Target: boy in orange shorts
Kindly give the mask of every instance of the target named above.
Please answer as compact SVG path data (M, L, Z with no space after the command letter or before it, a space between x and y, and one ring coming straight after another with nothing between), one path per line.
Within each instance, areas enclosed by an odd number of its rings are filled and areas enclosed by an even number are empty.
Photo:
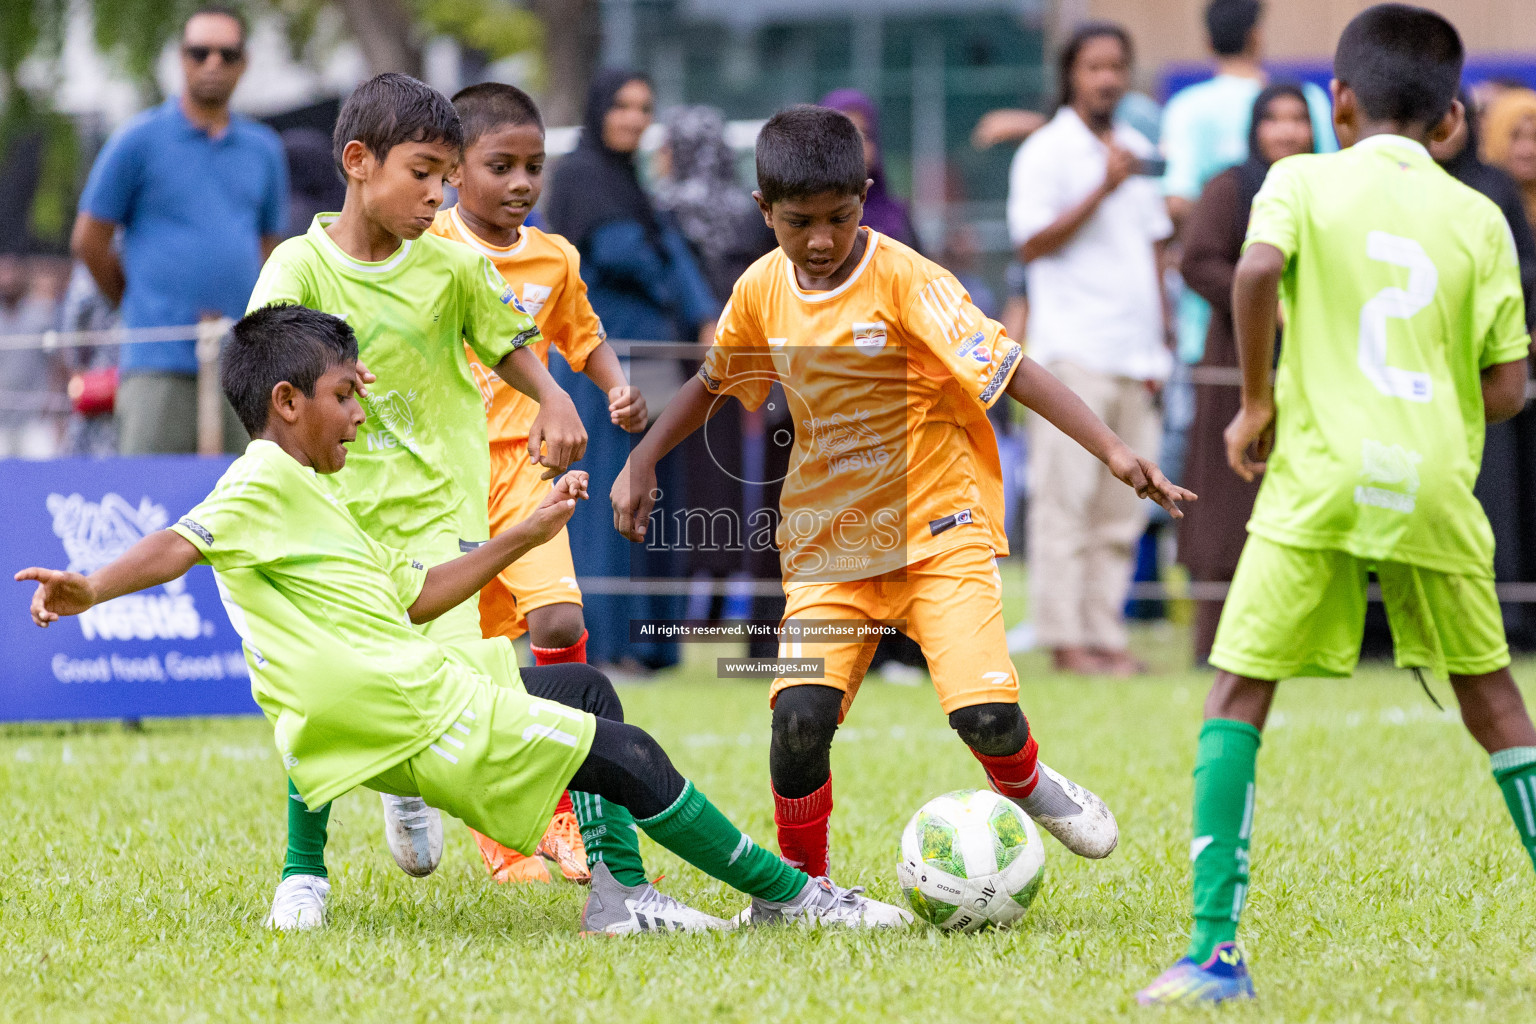
M1118 478L1179 516L1176 502L1195 497L1167 480L1154 463L1135 454L1067 388L1025 355L997 323L982 316L952 274L891 239L859 226L868 185L860 135L846 116L823 107L793 107L770 118L757 140L758 202L781 247L755 263L738 281L698 377L684 386L631 457L611 490L617 529L636 542L647 534L657 460L706 421L728 393L754 409L766 399L772 382L781 382L797 427L777 535L788 608L781 629L781 657L814 659L807 675L775 681L770 765L781 854L813 876L827 874L831 743L878 644L869 626L893 620L922 647L948 721L982 764L992 788L1013 800L1072 851L1092 859L1108 855L1119 839L1114 817L1099 798L1038 762L1036 742L1018 706L1018 682L1007 650L996 556L1007 552L1001 517L1002 479L996 443L984 412L1005 393L1044 417L1101 459Z
M486 256L512 287L517 304L537 321L544 339L533 344L546 366L552 343L575 371L583 372L610 397L610 421L632 434L645 428L647 409L639 391L628 384L579 276L579 253L563 238L523 224L540 196L545 155L544 126L535 102L518 87L484 82L462 90L452 99L465 131L463 158L449 180L459 192L458 205L439 212L429 232L470 246ZM516 638L528 632L537 665L584 661L587 635L567 531L560 533L502 571L480 594L480 617L483 636ZM486 402L491 458L489 513L492 535L527 518L549 492L549 473L528 458L529 427L538 411L537 403L506 385L470 353L469 364ZM567 878L583 882L589 877L579 828L568 794L560 802L540 850L556 861ZM549 882L549 873L540 857L526 857L477 833L481 854L496 881Z

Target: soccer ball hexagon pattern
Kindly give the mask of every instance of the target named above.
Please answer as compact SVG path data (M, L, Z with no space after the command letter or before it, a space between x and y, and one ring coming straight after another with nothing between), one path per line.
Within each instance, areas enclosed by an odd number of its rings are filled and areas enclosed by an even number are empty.
M903 831L897 877L915 915L944 930L967 933L990 927L1006 927L1023 918L1043 880L1044 848L1034 822L1012 802L990 791L963 790L933 798L915 813Z

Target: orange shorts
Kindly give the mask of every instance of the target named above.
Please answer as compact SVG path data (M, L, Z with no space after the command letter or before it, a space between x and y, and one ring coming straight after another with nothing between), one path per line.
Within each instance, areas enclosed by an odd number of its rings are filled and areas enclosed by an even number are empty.
M533 549L509 566L481 591L479 606L482 636L515 638L527 632L527 612L560 602L581 606L582 599L574 568L567 530L563 529L554 539ZM525 441L492 443L491 448L491 481L489 505L490 532L493 537L528 517L549 492L550 482L540 479L545 468L528 462Z
M944 713L983 703L1018 703L1018 677L1008 652L1001 600L1003 586L991 546L970 544L947 550L893 572L859 581L787 584L785 620L836 620L847 623L883 621L896 625L922 648ZM785 687L808 684L831 686L844 691L842 716L848 711L878 645L878 637L844 642L795 641L781 636L780 658L824 658L824 676L775 679L770 695L770 706Z

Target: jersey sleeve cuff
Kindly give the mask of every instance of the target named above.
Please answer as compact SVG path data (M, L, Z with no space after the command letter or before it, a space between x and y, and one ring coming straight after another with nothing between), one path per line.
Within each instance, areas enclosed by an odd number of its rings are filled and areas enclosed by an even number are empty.
M978 399L984 407L990 409L1000 398L1020 363L1023 353L1022 345L1015 343L1002 359L997 370L987 382L978 396Z
M213 536L206 528L185 516L177 522L167 528L189 542L196 548L203 557L202 561L206 562L208 553L213 543Z
M1521 360L1527 358L1530 348L1530 336L1522 332L1497 345L1489 347L1483 354L1480 363L1480 369L1486 369L1492 366Z

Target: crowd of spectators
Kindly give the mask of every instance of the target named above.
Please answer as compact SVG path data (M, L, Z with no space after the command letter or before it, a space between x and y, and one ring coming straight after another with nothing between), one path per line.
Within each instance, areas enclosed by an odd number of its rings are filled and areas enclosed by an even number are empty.
M1178 558L1198 584L1230 580L1256 488L1226 470L1220 434L1237 405L1229 291L1250 205L1275 159L1336 148L1327 93L1314 83L1271 82L1265 65L1261 0L1210 0L1205 25L1216 74L1158 104L1132 89L1134 41L1119 25L1083 24L1060 51L1053 111L993 110L976 125L973 145L1018 144L1008 179L1007 223L1013 258L999 302L973 268L974 237L952 228L940 254L984 306L1138 450L1158 454L1171 476L1204 496L1177 529L1156 520L1083 451L1050 429L1030 429L1003 449L1029 466L1027 545L1035 586L1033 620L1020 635L1049 648L1060 670L1129 675L1145 670L1130 652L1123 616L1134 562L1158 532L1177 537ZM240 315L265 255L338 197L328 138L311 128L277 134L229 109L246 63L246 23L233 11L206 9L186 22L179 44L184 89L114 133L91 168L71 242L77 261L0 254L0 335L186 324ZM591 300L612 338L675 343L673 357L631 359L629 370L657 413L697 365L675 353L707 344L736 277L773 245L718 110L694 105L665 112L665 143L643 169L640 142L656 116L653 86L640 72L607 69L594 77L577 148L556 162L539 218L578 247ZM0 345L0 458L196 451L196 350L192 340L43 350ZM773 614L741 582L776 576L772 552L700 551L686 555L633 547L616 535L596 502L572 519L571 534L588 576L694 578L700 585L693 597L588 593L589 614L600 620ZM1448 171L1501 206L1513 230L1529 300L1536 285L1536 92L1516 82L1484 82L1464 95L1466 126L1433 153ZM782 399L750 414L733 405L664 467L662 503L749 511L775 505L793 431ZM1495 526L1500 579L1536 581L1536 411L1490 428L1479 494ZM864 224L906 244L919 245L911 216L883 173L880 108L868 94L840 88L819 101L850 116L863 135L871 180ZM633 644L609 631L593 638L592 660L654 669L676 659L672 644ZM557 362L553 369L590 423L606 419L605 399ZM594 443L585 467L601 480L619 472L628 450ZM1197 601L1195 657L1207 653L1221 602ZM923 663L915 648L890 643L877 659L896 676ZM1536 618L1511 605L1507 625L1514 640L1536 646ZM224 448L239 451L246 437L231 414L223 425Z

